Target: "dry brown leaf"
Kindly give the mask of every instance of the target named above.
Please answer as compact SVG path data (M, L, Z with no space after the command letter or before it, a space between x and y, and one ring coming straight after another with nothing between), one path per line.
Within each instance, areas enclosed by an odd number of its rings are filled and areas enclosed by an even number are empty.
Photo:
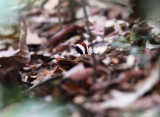
M75 25L68 25L66 28L61 31L60 31L51 37L49 41L49 45L53 45L51 46L55 47L62 42L66 41L67 40L71 37L77 34L77 32L81 30L82 32L83 28L83 27Z
M63 58L57 58L57 63L59 67L67 71L71 69L73 67L77 65L78 63L72 60Z
M116 108L122 109L126 108L136 101L139 98L152 89L159 81L160 72L159 74L160 68L160 61L159 59L156 63L155 67L152 70L151 75L146 78L146 80L142 81L137 84L137 90L135 92L131 93L125 93L118 91L115 90L111 92L111 93L114 98L111 99L100 103L96 105L99 109ZM88 108L89 106L90 108L94 105L90 104L89 104L84 105Z
M0 65L3 67L12 67L10 66L18 68L23 66L29 62L30 60L30 56L28 48L26 43L27 29L25 22L23 22L21 28L22 28L21 31L21 35L19 44L19 48L18 50L10 51L4 51L0 52Z
M60 45L56 47L55 54L58 53L62 52L68 48L70 46L67 44L63 45Z
M84 54L80 56L73 60L76 62L88 62L91 56L87 54Z
M63 83L62 88L69 92L70 93L74 93L72 94L79 93L86 94L86 91L83 89L84 88L76 83L69 81L65 81L67 82Z
M44 69L43 74L44 72L44 76L49 76L47 75L52 76L54 74L54 70L52 70Z

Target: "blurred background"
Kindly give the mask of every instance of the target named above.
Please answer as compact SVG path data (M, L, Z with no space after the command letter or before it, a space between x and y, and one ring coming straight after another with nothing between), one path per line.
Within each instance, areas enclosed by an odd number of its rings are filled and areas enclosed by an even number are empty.
M49 39L54 33L63 29L65 25L81 20L85 20L85 15L83 9L83 1L85 1L85 5L87 12L87 16L92 16L97 13L106 18L103 19L115 19L122 20L126 21L130 23L130 28L132 28L134 24L138 23L139 21L143 21L156 29L155 33L159 36L160 30L159 31L160 25L160 0L152 0L148 1L144 0L0 0L0 51L9 50L13 50L18 48L20 33L21 29L20 24L22 20L26 20L27 28L29 28L30 34L35 31L39 37ZM31 92L23 92L27 89L20 80L23 75L20 74L20 72L15 72L9 68L0 70L1 85L0 83L0 117L57 117L82 117L93 116L88 112L86 114L86 110L76 105L69 101L65 100L59 100L47 94L39 96L39 93ZM35 42L31 41L26 42L31 45L30 50L37 48L38 47L34 45L38 45L44 43L45 46L46 40L38 40L38 39ZM134 117L134 114L128 113L127 117ZM31 37L36 38L38 37L32 34ZM100 114L96 117L101 117ZM99 19L94 19L97 21ZM57 92L60 90L56 90Z

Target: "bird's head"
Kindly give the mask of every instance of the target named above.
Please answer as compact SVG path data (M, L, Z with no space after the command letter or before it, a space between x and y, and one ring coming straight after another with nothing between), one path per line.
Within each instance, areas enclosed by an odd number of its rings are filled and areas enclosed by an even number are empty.
M81 54L81 55L84 54L89 54L88 45L82 42L77 44L74 46L76 48L77 52Z

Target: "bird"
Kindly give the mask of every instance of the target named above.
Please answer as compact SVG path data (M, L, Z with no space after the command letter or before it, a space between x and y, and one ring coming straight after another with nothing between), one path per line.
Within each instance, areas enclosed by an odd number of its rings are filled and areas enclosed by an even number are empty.
M86 43L80 42L82 43L79 43L74 46L78 53L82 54L81 55L73 60L69 59L61 58L57 58L57 63L58 67L66 71L70 70L72 68L78 64L82 62L86 65L88 65L90 58L89 60L90 56L89 54L88 45Z
M80 43L79 43L74 46L77 52L81 54L81 55L85 54L89 54L89 52L88 45L86 43L82 42Z

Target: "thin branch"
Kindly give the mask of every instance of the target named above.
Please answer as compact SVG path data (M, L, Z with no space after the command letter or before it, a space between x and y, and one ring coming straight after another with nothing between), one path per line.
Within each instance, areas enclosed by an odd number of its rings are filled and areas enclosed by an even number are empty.
M58 5L58 12L57 13L59 21L60 30L62 30L62 26L61 15L61 10L60 12L61 6L61 0L59 0Z
M75 18L75 0L69 0L69 7L71 14L72 19L74 22Z
M29 92L35 89L36 88L41 86L45 84L54 80L56 80L63 77L63 75L62 74L58 74L54 76L46 79L39 83L32 86L26 90L21 93L24 93Z
M84 11L86 23L87 28L89 36L90 36L90 39L89 40L91 44L91 48L93 53L91 55L94 63L93 67L94 71L94 82L96 79L97 74L96 71L96 61L93 47L93 43L92 42L94 37L93 36L89 28L89 24L87 12L85 5L85 0L82 0L83 11Z

